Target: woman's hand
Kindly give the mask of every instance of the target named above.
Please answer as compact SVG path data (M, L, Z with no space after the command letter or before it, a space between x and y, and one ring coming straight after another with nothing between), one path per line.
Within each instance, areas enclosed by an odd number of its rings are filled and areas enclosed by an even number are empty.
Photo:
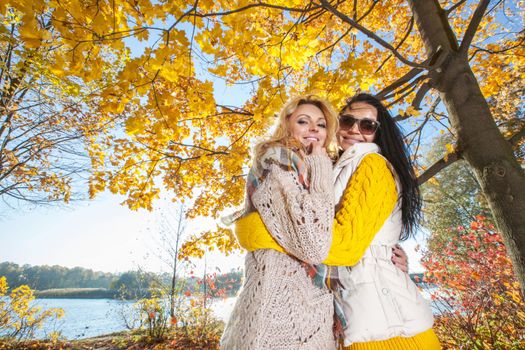
M312 155L319 155L328 157L328 155L326 151L326 148L318 142L312 142L309 146L309 154Z
M399 244L396 244L392 249L393 254L391 259L394 265L401 270L406 273L408 273L408 258L405 252Z

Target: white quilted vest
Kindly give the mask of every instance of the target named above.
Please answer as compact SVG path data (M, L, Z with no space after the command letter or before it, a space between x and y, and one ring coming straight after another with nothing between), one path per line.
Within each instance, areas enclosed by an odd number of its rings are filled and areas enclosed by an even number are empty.
M397 336L410 337L427 330L433 326L433 317L430 307L408 275L395 267L391 261L392 251L392 246L398 242L402 226L401 213L401 199L376 235L361 259L354 267L339 267L339 276L345 289L342 292L343 306L348 325L345 331L344 346L348 346L355 342L364 342L384 340ZM344 151L334 168L335 201L338 209L340 200L348 182L358 166L363 157L367 154L381 152L375 143L359 143ZM400 185L396 178L398 193L400 190Z

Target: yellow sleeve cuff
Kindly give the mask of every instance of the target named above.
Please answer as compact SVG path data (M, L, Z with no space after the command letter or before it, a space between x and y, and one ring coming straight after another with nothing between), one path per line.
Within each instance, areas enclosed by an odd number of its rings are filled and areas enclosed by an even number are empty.
M234 232L241 246L249 251L253 251L259 249L273 249L284 253L285 251L270 234L258 212L253 212L236 221Z

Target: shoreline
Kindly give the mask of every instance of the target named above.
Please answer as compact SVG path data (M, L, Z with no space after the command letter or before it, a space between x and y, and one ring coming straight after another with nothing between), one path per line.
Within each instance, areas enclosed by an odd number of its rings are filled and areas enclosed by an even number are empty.
M111 299L116 300L120 299L118 291L113 290L104 288L61 288L59 289L35 290L34 295L36 299Z

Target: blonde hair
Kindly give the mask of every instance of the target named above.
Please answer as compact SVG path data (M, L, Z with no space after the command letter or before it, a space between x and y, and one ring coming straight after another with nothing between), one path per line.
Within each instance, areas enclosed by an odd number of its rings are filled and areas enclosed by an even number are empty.
M336 132L338 128L338 121L337 114L330 103L326 100L316 95L299 95L289 100L283 107L280 113L276 128L272 136L267 140L256 145L254 155L255 160L262 156L267 149L272 146L282 146L290 148L296 148L304 150L304 146L297 140L292 137L290 127L288 122L290 117L296 110L299 106L309 104L318 107L322 112L326 120L326 126L327 136L323 147L325 147L329 156L333 158L337 157L337 145Z

